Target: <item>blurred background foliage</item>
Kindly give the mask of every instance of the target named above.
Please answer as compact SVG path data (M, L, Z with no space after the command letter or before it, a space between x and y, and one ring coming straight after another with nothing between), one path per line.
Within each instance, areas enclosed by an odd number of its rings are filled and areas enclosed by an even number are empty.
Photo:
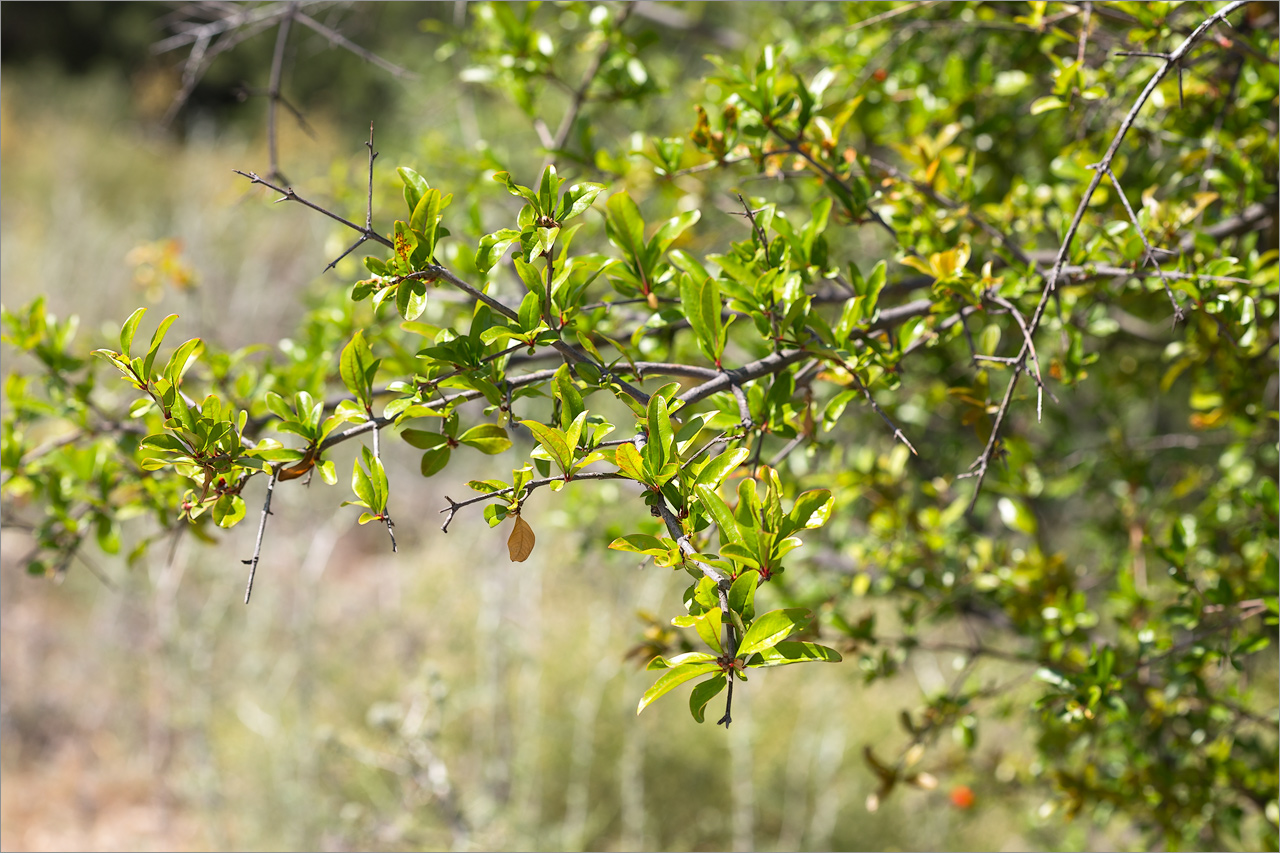
M569 489L528 506L540 543L527 563L513 565L477 513L440 534L435 512L489 461L462 458L435 479L395 478L400 554L318 484L277 501L252 607L238 605L254 525L243 525L210 549L189 534L164 536L136 563L86 547L54 587L21 571L31 541L8 523L28 507L5 503L0 660L0 830L5 848L918 849L1274 848L1276 828L1276 378L1275 226L1230 240L1246 290L1219 287L1202 302L1257 306L1252 343L1222 346L1217 330L1248 333L1236 306L1170 330L1165 296L1106 282L1064 289L1065 312L1084 333L1054 350L1058 398L1036 425L1032 397L1018 401L1006 454L972 525L960 518L969 488L954 478L981 449L989 388L956 332L903 363L895 391L877 394L923 452L916 460L864 409L785 464L803 485L835 489L840 508L825 538L804 552L775 595L819 612L822 633L847 653L841 666L754 674L729 731L693 725L677 701L635 717L635 699L652 680L635 665L681 640L666 621L683 581L605 547L633 526L639 503L611 483ZM269 28L220 55L167 126L185 52L153 54L190 6L0 3L0 274L9 311L43 294L48 314L79 317L81 339L110 340L136 304L182 315L174 330L229 349L289 339L300 358L350 334L355 257L320 275L351 238L297 205L267 206L231 169L267 171L263 97L276 39ZM734 189L807 217L816 188L787 179L784 160L663 179L657 140L685 139L675 166L699 165L696 103L710 114L707 132L732 134L713 57L750 67L770 43L806 77L839 65L842 84L861 94L853 145L913 173L954 170L973 151L974 202L1034 249L1049 250L1079 197L1081 171L1130 101L1087 100L1028 119L1031 103L1056 91L1054 21L1076 33L1080 9L1068 4L637 4L599 73L599 94L570 129L560 170L629 189L651 221L694 206L703 211L691 251L744 238ZM378 124L375 211L399 206L394 165L411 165L456 198L445 259L466 267L476 238L512 217L511 197L489 175L503 168L530 184L546 156L536 119L554 130L616 4L511 5L308 4L314 19L417 76L396 77L300 26L289 43L284 92L306 121L280 114L280 167L297 189L357 218L363 207L368 121ZM1237 28L1247 46L1185 82L1186 109L1167 83L1155 118L1124 145L1125 169L1161 191L1148 216L1167 223L1193 208L1193 192L1217 191L1235 210L1275 200L1275 19L1252 7ZM1214 6L1113 3L1119 21L1096 9L1087 65L1130 97L1151 70L1115 49L1167 49ZM924 257L952 248L963 216L934 215L920 193L887 182L876 190ZM865 270L890 257L890 288L912 276L884 232L842 221L833 245ZM1108 257L1140 259L1134 238L1097 228ZM417 471L413 452L387 441L388 469ZM36 372L31 356L5 346L6 369ZM149 532L125 523L123 554ZM999 340L1001 327L974 323L974 337Z

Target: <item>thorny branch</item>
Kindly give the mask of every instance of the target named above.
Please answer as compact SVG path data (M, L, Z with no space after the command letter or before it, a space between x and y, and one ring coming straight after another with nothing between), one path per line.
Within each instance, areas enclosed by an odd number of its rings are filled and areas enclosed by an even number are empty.
M250 560L244 560L243 563L250 566L245 595L245 604L248 604L251 596L256 571L260 558L267 518L271 513L270 508L273 492L278 477L274 469L268 478L266 494L261 514L260 523L257 534L253 556Z
M283 183L288 183L279 167L277 131L277 106L281 98L281 87L285 49L293 19L298 10L298 2L290 2L279 21L277 37L270 74L268 90L267 133L270 177Z
M382 516L384 522L391 542L393 553L399 552L394 532L394 524L388 507L384 506ZM376 428L371 430L372 434L372 445L374 461L381 466L380 438L380 430Z
M543 165L543 170L554 162L555 156L566 144L574 123L587 99L589 90L612 46L612 38L606 37L592 57L581 79L579 86L573 91L571 103L561 121L554 136L548 140L548 153ZM613 25L615 32L619 32L635 6L635 2L630 2L623 6Z
M1094 193L1100 184L1104 172L1110 173L1112 162L1143 106L1170 69L1178 65L1195 43L1215 24L1246 4L1248 0L1233 0L1204 21L1177 47L1164 57L1164 62L1148 82L1126 115L1101 161L1093 166L1093 175L1067 230L1034 312L1027 326L1026 334L1032 338L1039 326L1050 298L1054 294L1075 237ZM1017 383L1026 366L1026 359L1031 352L1025 340L1001 404L996 413L989 439L982 453L970 468L969 476L976 478L974 490L967 512L972 513L997 446L1001 428L1007 415Z
M735 656L738 648L738 639L736 629L731 620L731 609L728 596L731 584L730 579L713 567L695 558L698 553L682 529L679 521L664 500L659 500L652 512L662 519L670 535L677 543L687 562L716 584L719 607L724 618L722 624L723 636L722 643L726 656L731 658ZM732 686L736 676L732 673L727 674L729 689L725 713L718 722L727 728L731 724Z
M526 496L536 489L557 482L573 482L581 480L607 480L626 479L623 475L612 472L579 472L574 474L567 480L563 475L543 478L531 481L523 486L522 490ZM458 510L482 502L514 493L514 486L455 502L451 497L445 496L449 506L439 512L448 514L441 528L442 532L448 533L448 528Z
M1151 245L1141 224L1129 203L1125 193L1113 171L1108 164L1105 168L1105 172L1110 179L1134 228L1140 237L1144 247L1144 263L1153 265L1162 282L1166 293L1174 309L1174 326L1185 317L1183 310L1170 287L1158 260L1155 256L1155 250Z

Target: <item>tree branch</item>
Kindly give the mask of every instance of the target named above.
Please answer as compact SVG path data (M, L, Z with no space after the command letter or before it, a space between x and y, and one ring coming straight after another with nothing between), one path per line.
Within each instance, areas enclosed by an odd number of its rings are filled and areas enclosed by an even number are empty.
M277 481L277 474L274 469L268 478L266 494L263 506L252 559L241 561L250 567L245 596L245 605L249 603L257 568L260 558L267 518L271 514L270 507L274 488Z
M1176 48L1166 56L1164 62L1148 82L1126 115L1101 161L1093 166L1094 173L1066 232L1036 308L1028 324L1027 335L1033 337L1041 322L1050 297L1054 293L1070 250L1093 195L1100 184L1104 172L1108 172L1121 144L1146 102L1170 69L1180 62L1194 44L1216 23L1247 4L1247 0L1233 0L1203 22ZM971 514L976 504L986 473L1019 378L1025 367L1029 349L1025 340L1014 369L1005 396L997 413L990 438L982 454L971 467L968 475L976 478L974 493L967 511Z

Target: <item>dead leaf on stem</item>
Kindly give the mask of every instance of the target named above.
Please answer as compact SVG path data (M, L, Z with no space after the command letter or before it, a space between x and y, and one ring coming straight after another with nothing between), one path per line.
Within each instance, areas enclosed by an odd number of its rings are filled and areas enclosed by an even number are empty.
M514 518L514 527L507 541L510 560L514 562L522 562L526 560L533 550L535 543L535 535L529 524L517 514Z

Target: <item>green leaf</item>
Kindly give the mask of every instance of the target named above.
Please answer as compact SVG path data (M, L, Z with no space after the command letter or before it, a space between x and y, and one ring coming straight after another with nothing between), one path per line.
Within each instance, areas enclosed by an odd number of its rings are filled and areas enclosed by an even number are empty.
M344 384L358 399L364 410L368 411L372 404L372 383L379 362L373 359L371 350L365 341L362 331L358 330L342 351L340 359L340 376Z
M375 505L375 490L369 475L361 465L359 459L353 461L352 490L362 504L372 509Z
M176 388L180 386L182 379L186 372L194 362L197 351L203 349L203 341L198 338L193 338L180 345L171 356L163 372L166 379ZM144 374L149 370L144 364Z
M644 262L645 258L644 223L638 207L624 190L608 198L607 205L606 227L609 239L630 258L642 276L647 275L647 266Z
M396 304L397 310L406 321L414 321L424 312L428 304L427 295L427 287L424 282L412 279L403 280L397 285L396 294Z
M656 475L674 454L673 442L674 434L665 398L658 392L650 397L647 412L648 442L645 449L650 471Z
M504 452L513 445L504 428L491 424L481 424L469 429L458 437L456 441L474 448L488 455L494 455Z
M717 656L704 652L688 652L673 656L669 659L658 656L649 661L645 668L648 671L653 671L669 669L682 664L715 661Z
M728 595L730 608L740 614L745 622L751 622L755 619L754 600L760 577L759 573L753 570L749 570L740 574L731 587Z
M521 330L526 333L547 328L542 322L542 293L530 291L523 297L518 313L518 321Z
M796 631L804 628L812 619L810 612L801 608L770 611L753 622L739 645L738 654L739 658L745 658L755 653L774 646Z
M541 446L545 448L551 457L560 467L563 472L568 472L572 463L573 453L567 442L565 434L559 430L545 425L537 421L529 420L524 420L520 422L529 429Z
M586 421L587 413L585 410L578 413L572 422L565 431L565 441L570 453L570 462L576 454L578 443Z
M493 177L494 180L505 185L509 192L514 196L524 198L535 210L539 214L543 213L539 208L539 203L538 196L530 189L514 183L509 173L504 171L496 173Z
M697 684L691 692L689 703L691 713L696 722L703 723L705 719L705 709L710 700L720 693L724 688L727 682L726 676L721 674Z
M421 199L427 192L430 184L418 173L409 167L399 167L397 171L404 185L403 194L410 213L416 209Z
M698 282L688 273L682 273L680 277L680 286L681 308L693 331L706 350L712 349L709 342L713 340L713 334L705 316L702 298L702 284Z
M829 518L834 507L834 499L831 492L826 489L818 489L804 492L797 497L789 517L792 523L798 528L815 529L824 525Z
M721 642L721 634L723 623L723 615L721 609L713 608L695 618L693 625L701 639L718 654L724 651Z
M1054 96L1046 96L1037 99L1031 104L1030 111L1031 115L1038 115L1045 112L1063 108L1068 105L1066 101L1061 98Z
M476 267L482 273L487 273L503 256L512 243L519 239L521 232L511 229L502 229L481 238L475 260Z
M757 493L756 480L749 478L745 478L739 481L738 492L738 503L734 514L740 526L745 529L756 528L761 524L761 503Z
M627 476L642 483L650 483L651 479L646 472L642 458L634 445L628 442L617 447L615 454L616 463L620 471Z
M714 489L750 455L750 448L740 447L731 450L727 450L716 457L708 461L698 474L696 484L709 487Z
M422 197L412 212L410 219L410 228L421 233L426 239L425 255L429 260L434 250L436 229L440 211L441 193L436 189L430 189Z
M674 667L668 670L645 692L640 701L637 710L637 714L641 713L648 705L669 691L683 683L704 674L719 670L719 664L713 661L706 662L683 664Z
M747 666L757 668L769 667L806 662L839 662L843 658L838 651L815 643L805 642L783 641L758 652L747 661Z
M745 544L737 542L722 543L720 556L754 567L760 567L760 559L754 549Z
M361 452L369 472L369 477L373 490L374 501L371 507L374 511L381 513L385 511L386 503L389 495L388 482L384 467L380 459L374 455L366 446Z
M565 427L585 411L583 398L569 372L568 365L566 364L558 368L554 377L555 385L555 395L561 402L561 425Z
M146 357L143 362L140 379L147 382L151 377L151 370L160 347L168 329L177 318L177 314L171 314L163 319L153 334Z
M727 505L716 490L706 485L697 484L695 490L704 508L715 522L720 531L720 539L722 547L741 538L737 523Z
M215 522L219 527L226 528L232 527L245 517L245 504L242 498L237 495L224 494L219 497L215 503L213 510L213 517Z
M421 458L420 471L423 477L430 477L444 468L448 462L452 451L447 445L426 450Z
M597 196L606 189L603 185L596 183L580 183L572 186L567 190L561 200L560 207L556 218L561 224L581 214L590 208Z
M607 546L611 549L627 552L658 556L665 556L671 547L658 537L647 534L631 534L616 539Z
M548 164L544 169L540 183L537 206L539 211L542 215L554 217L556 210L556 200L562 180L557 177L557 173L554 165Z
M137 308L130 316L122 326L120 334L120 354L129 359L132 342L137 328L143 315L146 313L147 308Z
M170 433L148 435L139 442L139 448L151 447L161 450L183 454L188 454L190 450L187 445L183 443L181 439Z
M687 229L700 220L700 212L697 208L682 213L662 224L655 233L649 244L651 262L667 250L679 237Z

